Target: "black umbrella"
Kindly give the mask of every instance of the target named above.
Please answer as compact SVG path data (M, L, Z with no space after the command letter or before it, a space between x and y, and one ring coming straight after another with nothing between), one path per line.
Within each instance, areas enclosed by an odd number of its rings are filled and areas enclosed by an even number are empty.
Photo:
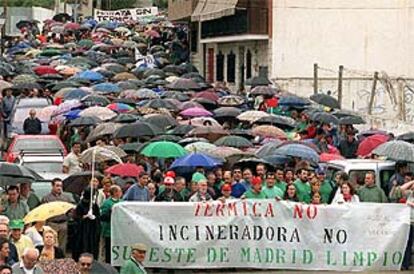
M146 144L146 143L133 142L131 143L127 143L120 145L121 150L122 149L127 153L131 154L132 153L139 153L141 150Z
M86 126L90 126L95 125L102 122L103 121L98 118L93 116L87 116L83 117L79 117L73 120L69 123L69 126L77 127Z
M144 72L143 74L143 78L148 78L150 76L158 76L164 79L166 76L164 71L160 69L154 68L153 69L149 69Z
M88 95L84 97L81 100L82 103L87 106L105 106L109 104L110 104L110 102L105 96L97 95Z
M47 85L47 88L51 88L53 92L54 91L58 91L61 89L71 87L71 88L75 88L82 87L82 84L76 81L72 81L69 80L65 81L49 84L51 85Z
M339 109L340 107L339 103L337 99L329 95L325 94L318 93L311 96L310 97L311 100L321 105L322 105L326 106L330 108L334 108Z
M154 141L167 141L177 143L182 139L181 137L174 135L167 135L166 134L162 135L156 136L150 140L151 142Z
M200 104L208 110L212 110L216 109L217 105L217 102L204 98L195 98L191 100Z
M183 136L190 132L190 131L195 127L191 125L179 125L174 128L166 132L169 134L174 135Z
M179 107L166 100L162 99L151 99L153 100L149 100L144 106L145 107L156 109L164 108L167 109L175 111L177 111Z
M274 154L274 152L282 143L282 141L275 139L276 140L272 140L272 141L265 144L256 151L256 155L261 158Z
M82 191L89 185L92 178L92 172L90 171L82 171L84 172L80 172L72 174L67 177L63 180L63 189L64 191L74 193L78 195L81 195ZM102 173L96 172L95 171L94 176L100 181L103 177Z
M174 65L168 65L163 68L163 71L167 73L169 73L167 72L172 73L176 75L181 75L185 72L184 71L181 67Z
M296 121L293 119L289 117L280 115L268 115L270 116L263 117L259 119L254 122L256 124L267 124L274 125L280 128L292 128L296 127Z
M250 129L241 129L235 128L230 130L230 134L243 137L247 139L253 139L254 136L253 135Z
M175 91L167 91L162 93L161 97L164 98L176 99L182 102L184 102L190 100L190 96L181 92Z
M247 139L243 137L239 136L225 136L218 139L218 140L213 143L218 146L223 146L239 148L253 147L253 144Z
M25 28L31 28L33 25L34 24L30 21L24 20L19 21L17 24L16 22L16 26L19 30L20 29L27 27Z
M338 124L339 122L338 118L337 118L333 115L329 113L323 112L318 112L314 114L311 117L312 120L318 122L326 124L330 124L330 123L334 124Z
M257 86L252 89L250 94L256 96L260 96L258 95L264 96L271 97L277 94L278 90L273 88L269 86Z
M255 169L256 171L256 166L259 164L263 164L268 168L266 169L272 171L274 168L272 164L271 163L259 158L253 157L246 157L248 158L243 158L237 161L234 165L236 167L238 167L243 170L246 168L248 168L254 171Z
M58 13L60 14L56 14L52 19L55 21L59 22L63 22L63 23L67 21L70 21L71 17L69 14L65 13Z
M188 73L194 72L198 73L199 72L197 68L193 65L190 63L183 63L178 66Z
M149 123L139 121L134 123L124 125L117 129L113 134L114 138L125 138L129 137L133 138L137 138L145 136L150 136L150 137L158 135L162 133L162 130L155 126Z
M118 115L112 120L112 122L119 123L132 123L137 121L138 119L139 121L139 116L127 113L122 113Z
M231 118L235 118L242 113L242 110L238 108L232 107L219 107L213 111L215 119L216 118L227 118L227 117Z
M145 116L144 116L142 120L143 122L147 122L152 124L162 129L165 129L174 127L178 125L178 123L171 115L165 114L150 114Z
M32 171L27 168L26 167L15 164L4 162L0 162L0 186L5 187L3 186L12 185L16 185L19 183L25 182L29 181L30 182L36 179Z
M356 116L347 116L339 119L339 124L342 125L350 125L365 124L366 122L362 117Z
M414 140L414 132L411 131L400 135L395 139L400 140L412 143Z
M179 78L167 86L167 88L174 90L181 90L185 91L192 90L198 90L200 89L200 85L196 82L190 79L185 79Z

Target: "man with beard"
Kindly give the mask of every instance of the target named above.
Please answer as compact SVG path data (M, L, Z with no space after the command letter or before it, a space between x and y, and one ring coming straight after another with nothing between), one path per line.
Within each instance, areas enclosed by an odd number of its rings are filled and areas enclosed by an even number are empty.
M165 177L164 182L165 190L156 197L155 201L161 201L170 202L179 201L183 201L183 199L181 195L174 189L174 185L175 183L174 178L170 177Z

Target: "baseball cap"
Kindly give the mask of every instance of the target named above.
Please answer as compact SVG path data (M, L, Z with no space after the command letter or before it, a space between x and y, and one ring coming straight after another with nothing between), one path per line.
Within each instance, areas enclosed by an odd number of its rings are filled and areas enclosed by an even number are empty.
M164 182L165 185L173 185L175 182L174 178L170 177L165 177L163 182Z
M13 219L15 220L11 220L9 224L9 228L12 229L20 229L20 230L24 228L24 221L20 219Z
M221 187L221 191L231 191L232 189L230 184L225 184Z
M252 186L253 185L260 184L262 183L262 179L259 177L253 177L251 181Z
M131 246L132 251L135 250L142 251L146 252L147 250L147 246L145 244L139 243L137 244L135 244Z
M166 177L170 177L175 178L176 177L176 173L174 171L170 170L171 171L167 171L165 175Z

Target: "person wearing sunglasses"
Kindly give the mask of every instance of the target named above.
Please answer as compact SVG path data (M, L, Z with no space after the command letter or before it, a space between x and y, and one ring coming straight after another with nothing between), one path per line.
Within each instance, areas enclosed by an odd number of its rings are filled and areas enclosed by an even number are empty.
M91 273L92 267L92 266L94 259L93 255L89 253L82 253L79 258L78 263L80 271L79 273L82 274L87 274Z

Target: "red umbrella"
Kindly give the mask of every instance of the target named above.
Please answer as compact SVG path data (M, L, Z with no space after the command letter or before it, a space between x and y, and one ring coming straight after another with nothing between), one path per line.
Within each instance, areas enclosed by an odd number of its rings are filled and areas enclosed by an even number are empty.
M389 140L389 135L376 134L371 136L367 137L359 144L357 152L357 155L360 156L364 157L369 155L375 148Z
M341 160L346 159L340 155L336 154L326 153L322 153L320 156L320 162L328 162L334 160Z
M194 96L194 98L202 98L210 100L216 102L218 101L219 97L215 92L209 91L204 91L202 92L196 93Z
M146 35L153 38L159 38L160 36L160 35L157 31L153 30L149 30L145 32Z
M68 24L67 22L64 26L65 30L76 30L80 29L80 25L76 23L70 22Z
M58 72L55 68L48 66L38 66L33 69L33 70L37 75L54 74L58 74Z
M125 163L120 163L122 164L117 164L106 169L105 172L110 174L112 175L116 175L124 177L137 177L139 173L140 173L145 170L142 166L139 166L135 164Z

